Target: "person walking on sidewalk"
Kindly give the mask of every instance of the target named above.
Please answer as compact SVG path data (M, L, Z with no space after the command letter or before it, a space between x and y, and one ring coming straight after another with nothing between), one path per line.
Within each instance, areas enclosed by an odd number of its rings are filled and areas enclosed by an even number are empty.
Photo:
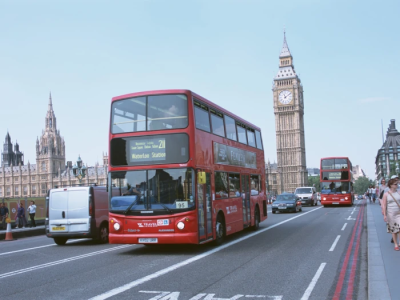
M18 222L17 226L20 228L22 224L22 228L25 228L26 224L25 214L25 210L23 206L23 203L19 203L19 206L17 211L16 218L18 218Z
M384 193L388 191L389 189L386 184L386 180L387 179L383 178L382 177L381 184L379 187L379 196L378 200L380 205L382 205L382 200ZM383 213L383 209L381 206L382 210L382 215Z
M375 186L371 186L371 195L373 196L371 196L373 203L375 203L376 197L376 190Z
M31 229L32 227L36 227L36 224L34 219L35 217L36 210L36 206L34 201L32 201L31 200L30 205L27 210L29 214L30 220L31 221L30 225Z
M384 208L384 221L387 222L387 232L392 234L393 239L395 246L394 250L399 251L399 247L398 234L400 231L400 195L397 191L398 185L398 179L390 179L388 185L389 191L385 193L382 200L382 204Z
M2 230L6 229L6 223L5 223L7 216L8 218L9 211L7 207L6 208L5 203L2 203L0 209L0 214L1 228Z

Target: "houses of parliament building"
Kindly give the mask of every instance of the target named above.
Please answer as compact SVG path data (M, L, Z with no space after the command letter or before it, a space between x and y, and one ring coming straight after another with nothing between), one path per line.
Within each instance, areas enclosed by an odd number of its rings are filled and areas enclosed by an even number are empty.
M77 185L80 181L73 175L72 166L72 161L66 161L65 152L65 143L64 139L57 128L57 123L52 104L52 99L50 93L48 108L45 120L45 128L42 132L41 138L36 140L36 164L24 163L24 156L19 147L17 141L13 147L9 131L6 135L1 157L0 180L0 198L37 197L42 197L46 196L47 190L51 188ZM105 185L107 176L108 164L108 156L103 154L103 165L96 164L95 166L87 167L87 172L86 177L82 180L81 184L94 184Z

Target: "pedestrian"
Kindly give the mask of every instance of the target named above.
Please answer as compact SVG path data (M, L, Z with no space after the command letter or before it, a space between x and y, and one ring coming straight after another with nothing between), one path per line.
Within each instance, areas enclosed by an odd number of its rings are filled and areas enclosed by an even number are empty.
M6 229L6 218L8 218L9 211L7 207L6 207L4 202L3 202L0 207L0 214L1 228L2 230Z
M36 206L34 201L32 201L31 200L30 205L27 210L28 210L29 215L31 223L30 224L30 228L35 227L36 227L35 218L34 220L36 211Z
M386 184L386 180L387 179L383 178L382 177L381 184L379 187L379 196L378 200L380 205L381 205L382 214L384 214L383 212L383 208L381 204L382 204L382 200L384 193L388 191L389 189Z
M376 197L376 190L375 186L371 186L371 192L370 190L371 196L373 203L375 203Z
M367 190L366 195L370 202L371 202L370 194L371 188L371 186L369 186L369 188Z
M389 191L385 193L382 200L382 204L384 208L384 220L387 224L387 232L392 234L392 236L395 246L395 251L400 251L399 247L398 234L400 230L400 195L397 191L398 185L398 180L394 178L389 180L388 187L389 187Z
M22 228L25 228L26 224L25 214L25 210L23 206L23 203L19 203L19 206L16 214L16 218L18 218L18 223L17 225L20 229L22 224Z

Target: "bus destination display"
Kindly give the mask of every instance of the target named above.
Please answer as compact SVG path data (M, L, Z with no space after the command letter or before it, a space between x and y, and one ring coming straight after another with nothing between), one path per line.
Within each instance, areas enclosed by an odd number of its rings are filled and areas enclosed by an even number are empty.
M130 161L131 163L147 161L159 161L166 160L166 143L165 138L156 137L158 138L135 139L130 141L129 147L130 151Z

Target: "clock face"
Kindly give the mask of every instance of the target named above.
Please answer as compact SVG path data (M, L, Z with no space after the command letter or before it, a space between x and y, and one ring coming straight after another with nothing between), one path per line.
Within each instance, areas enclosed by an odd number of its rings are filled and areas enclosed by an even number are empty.
M289 104L292 100L292 93L290 91L284 90L279 93L279 102L283 104Z

